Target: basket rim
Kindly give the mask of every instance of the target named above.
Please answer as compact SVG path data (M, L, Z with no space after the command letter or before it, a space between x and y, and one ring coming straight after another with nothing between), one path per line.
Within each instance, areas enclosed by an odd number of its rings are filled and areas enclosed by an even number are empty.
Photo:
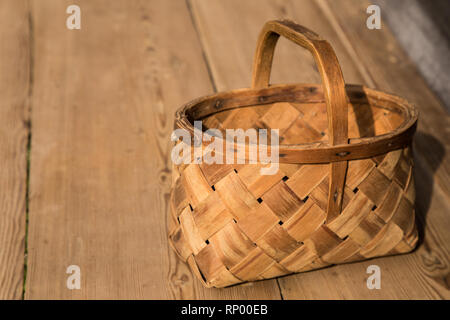
M346 93L351 103L366 103L401 114L404 120L397 128L381 135L361 138L350 138L348 144L330 145L325 141L297 144L279 144L280 163L326 163L338 161L353 160L372 157L405 147L411 143L417 124L419 113L415 105L396 95L368 88L362 85L346 84ZM194 131L193 120L200 120L206 117L222 111L279 102L308 103L320 103L325 101L321 84L279 84L260 89L242 88L217 93L200 97L185 104L175 112L175 128L188 130L193 138ZM213 138L221 140L224 146L226 139L217 136ZM248 161L248 147L246 151L244 160ZM380 106L375 102L383 102L387 106ZM243 145L237 141L235 145ZM203 131L204 136L209 134ZM246 141L245 146L250 145ZM267 145L268 151L271 145Z

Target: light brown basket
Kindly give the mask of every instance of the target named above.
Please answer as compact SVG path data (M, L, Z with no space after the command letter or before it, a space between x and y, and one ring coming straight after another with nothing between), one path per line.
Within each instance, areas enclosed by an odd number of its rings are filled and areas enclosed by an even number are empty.
M202 120L205 128L243 128L276 128L280 130L280 165L276 175L260 175L261 164L185 164L174 166L171 198L170 243L181 259L187 263L205 286L223 287L246 281L260 280L379 256L409 252L414 249L418 239L414 210L415 190L413 176L413 163L410 145L416 126L418 111L405 100L388 94L354 85L345 85L338 61L330 44L309 30L290 21L270 21L264 26L259 39L254 61L252 88L236 90L200 98L184 106L177 112L175 126L194 133L193 120ZM324 85L268 85L274 49L280 34L310 51L314 57Z

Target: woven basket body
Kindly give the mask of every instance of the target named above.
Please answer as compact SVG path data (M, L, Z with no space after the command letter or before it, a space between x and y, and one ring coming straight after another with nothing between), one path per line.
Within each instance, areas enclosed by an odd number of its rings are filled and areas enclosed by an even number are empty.
M359 86L345 86L339 69L328 68L326 61L340 67L330 54L328 43L304 28L289 22L269 22L262 31L255 59L253 84L251 89L242 89L201 98L188 104L177 112L176 127L192 131L192 120L203 120L203 129L216 128L225 133L225 129L278 129L280 134L279 170L273 175L262 175L260 170L263 164L225 164L187 163L174 166L169 229L170 243L181 259L187 263L205 286L223 287L246 281L260 280L379 256L411 252L418 240L414 214L415 192L413 174L413 163L410 145L417 119L416 110L403 99ZM283 35L311 51L316 59L324 81L324 89L319 85L267 85L271 58L278 35ZM270 59L265 66L263 59Z

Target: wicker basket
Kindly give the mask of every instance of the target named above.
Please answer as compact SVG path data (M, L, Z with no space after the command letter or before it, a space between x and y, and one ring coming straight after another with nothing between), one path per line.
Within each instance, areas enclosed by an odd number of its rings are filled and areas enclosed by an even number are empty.
M204 128L216 128L222 130L229 128L278 128L280 133L279 170L275 175L261 175L260 168L265 164L182 164L174 167L169 228L170 243L181 259L186 262L206 287L223 287L246 281L260 280L374 257L409 252L414 249L418 239L414 209L415 193L411 144L417 121L417 110L404 99L356 85L345 85L338 61L330 44L309 30L290 21L269 21L264 27L260 35L254 61L252 88L235 90L197 99L181 108L176 114L175 126L194 133L193 120L202 120ZM280 34L309 50L315 59L324 85L268 85L274 49Z

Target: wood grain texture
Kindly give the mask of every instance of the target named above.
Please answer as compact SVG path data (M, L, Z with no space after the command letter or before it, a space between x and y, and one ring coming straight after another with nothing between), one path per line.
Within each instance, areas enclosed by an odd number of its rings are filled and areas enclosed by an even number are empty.
M0 159L0 299L18 299L22 297L24 271L26 202L27 148L29 130L28 119L30 84L30 47L28 7L25 1L11 1L0 1L0 19L3 25L0 31Z
M168 247L166 221L170 180L170 134L172 130L174 110L185 101L212 92L212 86L186 3L181 1L78 1L82 11L82 29L73 31L65 29L66 9L70 1L49 1L33 2L32 14L35 48L35 85L33 97L33 140L30 195L29 273L26 288L26 299L71 298L161 299L176 298L268 299L281 297L275 281L218 291L206 291L193 278L186 265L178 261ZM81 290L71 290L66 288L66 268L70 265L79 265L81 269Z
M449 273L448 250L448 172L449 161L444 158L449 140L444 138L449 118L385 26L381 31L370 31L365 26L367 2L357 1L254 1L207 1L192 1L193 10L211 69L219 89L229 89L248 86L250 82L249 67L254 46L247 39L257 37L259 27L267 20L278 18L287 18L300 22L330 41L337 53L347 83L361 83L403 96L416 103L421 111L421 127L415 145L418 204L418 217L422 222L426 221L424 241L417 251L409 255L377 259L367 262L345 265L308 273L280 278L283 297L289 299L305 298L309 299L326 298L359 298L363 299L380 298L392 299L399 298L449 298L448 281ZM305 55L299 52L292 46L280 43L274 61L273 83L286 82L320 82L318 74L309 71L313 61ZM382 290L368 290L365 282L367 278L366 269L371 263L379 265L383 273ZM220 31L222 36L219 40L215 35Z

